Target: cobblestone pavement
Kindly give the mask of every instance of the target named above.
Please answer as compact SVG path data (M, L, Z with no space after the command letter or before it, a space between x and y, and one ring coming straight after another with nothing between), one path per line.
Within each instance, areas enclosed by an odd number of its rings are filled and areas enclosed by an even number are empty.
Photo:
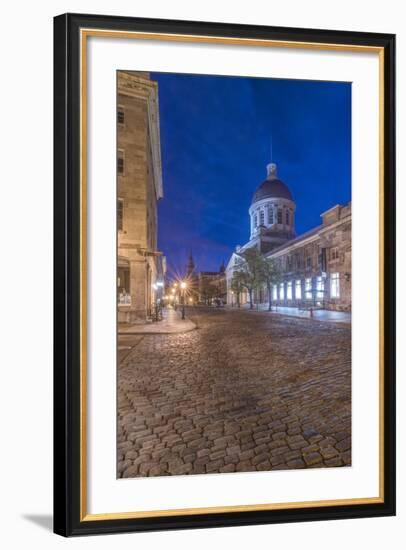
M118 477L127 477L344 466L351 463L351 326L283 316L271 316L267 313L231 310L194 309L187 312L198 325L196 330L184 334L128 336L121 344L123 348L118 374Z

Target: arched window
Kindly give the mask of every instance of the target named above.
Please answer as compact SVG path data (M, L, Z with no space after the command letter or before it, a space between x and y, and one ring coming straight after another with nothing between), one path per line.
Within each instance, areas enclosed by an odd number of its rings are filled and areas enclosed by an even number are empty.
M257 228L258 226L258 218L256 213L254 216L254 228Z
M277 216L277 222L278 224L282 224L282 210L280 209L278 209Z
M274 215L273 206L269 206L268 209L268 224L272 225L273 223L274 225Z
M260 225L264 225L265 223L265 221L264 210L260 210Z

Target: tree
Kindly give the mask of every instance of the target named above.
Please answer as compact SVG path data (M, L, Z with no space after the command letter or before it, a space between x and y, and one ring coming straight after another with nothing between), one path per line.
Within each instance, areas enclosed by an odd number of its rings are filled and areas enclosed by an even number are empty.
M272 286L279 284L282 280L282 273L278 263L274 259L263 257L261 257L261 278L263 282L266 286L268 294L268 311L272 311Z
M241 253L235 263L233 278L235 286L240 285L247 290L249 297L250 309L253 309L253 291L260 287L263 281L262 268L262 257L257 248L256 247L252 247Z
M231 288L232 292L234 292L236 296L237 304L238 308L240 308L240 297L244 287L242 283L242 273L240 272L234 272L233 277L231 281Z

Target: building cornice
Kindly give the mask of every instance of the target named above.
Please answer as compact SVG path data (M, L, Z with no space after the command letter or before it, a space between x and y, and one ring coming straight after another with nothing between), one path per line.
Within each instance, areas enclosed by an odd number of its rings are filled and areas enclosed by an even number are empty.
M326 233L333 229L335 229L340 226L351 221L351 212L335 222L325 226L322 225L309 231L310 235L306 237L306 233L289 242L275 250L268 253L265 256L269 258L276 258L284 255L296 249L306 245L318 239Z

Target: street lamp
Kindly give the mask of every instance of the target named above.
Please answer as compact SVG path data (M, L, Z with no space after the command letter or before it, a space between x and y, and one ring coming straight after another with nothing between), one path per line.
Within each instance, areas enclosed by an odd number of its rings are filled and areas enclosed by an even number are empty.
M182 281L180 285L180 286L182 293L182 318L184 321L185 317L185 290L187 286L186 282Z

